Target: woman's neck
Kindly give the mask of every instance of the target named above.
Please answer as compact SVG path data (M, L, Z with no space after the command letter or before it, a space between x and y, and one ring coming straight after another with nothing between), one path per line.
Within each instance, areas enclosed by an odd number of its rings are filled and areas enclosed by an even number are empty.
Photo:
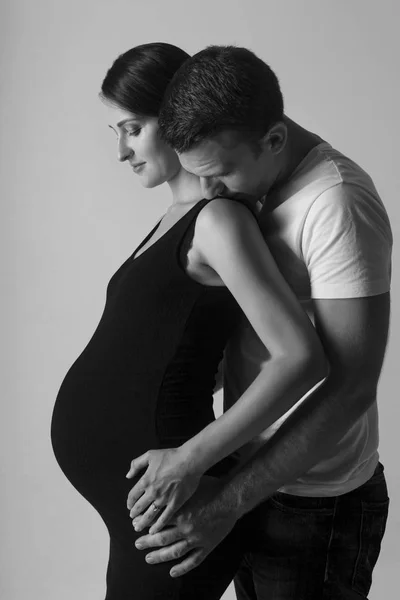
M172 193L172 204L190 204L201 200L203 196L201 190L200 181L198 177L186 171L182 168L180 168L176 175L171 180L167 181Z

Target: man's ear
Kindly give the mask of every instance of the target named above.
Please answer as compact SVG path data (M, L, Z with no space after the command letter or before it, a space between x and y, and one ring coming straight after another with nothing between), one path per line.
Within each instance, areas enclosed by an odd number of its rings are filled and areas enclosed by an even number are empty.
M287 127L285 123L280 121L270 127L270 128L260 141L264 149L268 149L272 154L276 155L280 153L285 148L287 141Z

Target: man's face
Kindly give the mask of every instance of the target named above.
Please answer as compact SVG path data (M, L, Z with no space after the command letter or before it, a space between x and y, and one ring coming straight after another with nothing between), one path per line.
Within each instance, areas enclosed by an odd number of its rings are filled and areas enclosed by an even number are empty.
M209 199L219 196L248 199L259 198L268 192L278 173L278 164L275 156L264 142L260 142L259 152L248 142L240 140L235 132L225 131L210 139L203 141L192 149L179 155L179 159L184 169L196 175L200 178L203 197Z

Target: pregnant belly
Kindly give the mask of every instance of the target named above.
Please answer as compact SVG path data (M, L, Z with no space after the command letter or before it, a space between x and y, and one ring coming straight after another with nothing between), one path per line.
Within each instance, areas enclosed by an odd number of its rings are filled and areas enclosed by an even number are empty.
M212 408L212 395L209 402L187 398L187 393L179 397L175 388L170 395L164 387L160 393L158 382L150 382L139 390L132 380L116 379L107 379L103 377L78 378L67 375L59 391L53 413L51 427L51 436L54 453L61 468L72 484L79 489L90 479L101 480L125 477L132 459L153 448L176 447L194 435L214 419Z
M125 381L106 380L102 378L76 378L67 376L59 391L53 411L51 427L51 437L55 455L61 467L68 477L70 470L90 474L117 469L122 459L125 463L121 468L127 470L126 460L130 457L129 461L137 455L142 453L156 442L154 427L154 403L151 398L136 389Z

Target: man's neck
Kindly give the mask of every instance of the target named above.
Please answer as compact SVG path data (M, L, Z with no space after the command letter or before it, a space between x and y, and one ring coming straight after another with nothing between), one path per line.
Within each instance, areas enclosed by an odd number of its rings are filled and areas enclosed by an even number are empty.
M302 127L285 115L284 120L287 127L288 135L287 143L284 151L286 158L286 164L278 181L276 182L278 187L285 184L299 165L311 150L317 145L323 142L322 138Z
M276 199L276 204L268 202L268 197L287 184L293 174L299 165L314 147L323 142L322 138L300 126L289 118L285 116L284 121L287 127L287 142L283 154L282 168L275 181L266 195L266 200L263 209L268 212L280 204L278 195Z

